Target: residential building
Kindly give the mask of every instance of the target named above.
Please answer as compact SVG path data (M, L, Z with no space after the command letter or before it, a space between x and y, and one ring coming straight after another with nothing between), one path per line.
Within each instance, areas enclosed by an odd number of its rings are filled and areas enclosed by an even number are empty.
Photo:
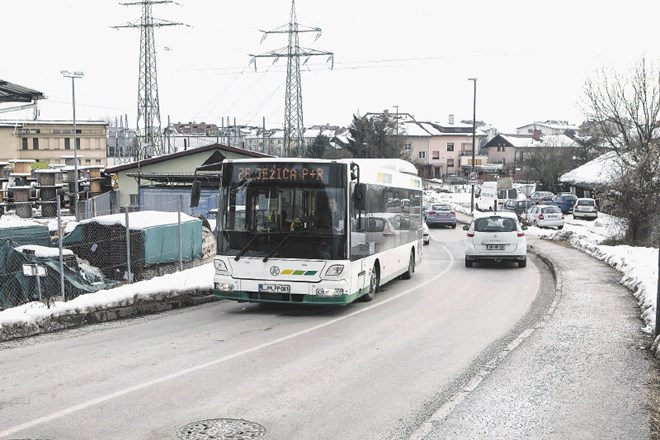
M565 135L558 135L538 136L538 131L535 135L505 134L499 134L486 143L484 147L487 151L489 164L501 164L501 172L506 175L514 175L523 171L524 166L525 156L530 154L533 151L540 148L579 148L579 144L569 137Z
M104 121L76 121L76 134L77 154L74 149L73 121L11 120L0 120L0 161L5 161L13 159L30 159L45 165L60 164L65 164L64 156L77 155L80 166L107 166L107 131L108 123Z
M578 131L579 127L564 121L547 120L543 122L536 122L517 127L516 134L521 135L533 135L536 133L541 136L562 135L566 135L573 136Z
M467 176L472 167L473 125L463 123L455 123L454 115L449 115L448 124L443 124L436 122L408 122L404 124L406 131L404 145L411 145L411 158L418 167L421 176L427 178L438 178L453 175ZM480 155L479 146L484 135L478 128L475 137L475 162L474 166L478 171L483 172L488 168L486 155Z

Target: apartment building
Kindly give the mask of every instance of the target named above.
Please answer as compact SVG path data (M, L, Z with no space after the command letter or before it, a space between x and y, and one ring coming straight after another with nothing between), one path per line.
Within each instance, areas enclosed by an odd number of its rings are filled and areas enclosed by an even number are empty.
M109 124L104 121L76 121L76 136L77 152L73 151L74 138L72 121L50 121L0 120L0 161L6 161L14 159L30 159L45 165L60 164L65 164L64 157L77 155L80 166L107 166L107 129Z
M455 123L453 115L449 115L448 124L441 124L437 122L405 122L405 148L410 148L410 154L411 158L418 168L422 177L427 178L439 178L454 175L465 176L472 167L472 125ZM486 167L488 157L479 154L479 146L484 134L478 129L475 138L475 168L480 169Z

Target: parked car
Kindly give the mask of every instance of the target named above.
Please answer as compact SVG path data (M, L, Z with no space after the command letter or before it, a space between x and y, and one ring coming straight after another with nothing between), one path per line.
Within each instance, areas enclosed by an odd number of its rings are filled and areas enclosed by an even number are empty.
M507 200L503 206L503 210L516 213L517 217L520 219L522 214L530 208L536 204L532 201L527 199L525 200Z
M571 213L574 205L578 197L573 194L567 193L560 193L553 198L552 201L547 203L548 205L552 204L558 206L564 214Z
M554 227L561 230L564 226L564 214L558 206L554 205L534 205L528 209L525 213L522 214L522 221L526 224L541 228Z
M425 219L429 226L439 225L450 226L451 228L455 228L457 223L455 210L454 211L449 203L436 203L431 205L426 211Z
M517 200L513 209L513 213L514 211L520 220L523 213L524 213L530 208L536 204L532 201L532 200L527 199L527 200Z
M592 198L578 198L575 203L573 207L573 218L576 219L582 218L594 220L598 217L598 207L596 201Z
M503 211L476 218L469 224L462 228L468 232L465 241L465 267L472 267L474 262L485 261L493 261L497 262L508 261L517 262L518 267L526 267L527 246L525 232L527 226L521 225L516 215L512 212Z
M430 242L430 230L425 220L423 223L423 243L424 245L428 245Z
M554 198L555 194L549 191L536 191L532 193L531 193L529 197L528 198L536 204L545 204L550 201Z
M517 200L512 199L509 199L505 200L502 206L502 210L509 211L514 211Z

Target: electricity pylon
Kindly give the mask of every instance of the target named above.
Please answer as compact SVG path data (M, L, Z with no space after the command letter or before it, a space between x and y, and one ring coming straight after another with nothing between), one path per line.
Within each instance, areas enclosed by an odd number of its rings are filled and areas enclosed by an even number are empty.
M154 34L154 27L177 26L184 24L160 19L154 19L152 15L152 5L157 4L175 3L170 0L140 0L129 3L119 3L125 6L142 5L142 15L139 24L133 23L113 27L117 29L122 28L140 28L141 32L140 41L140 52L137 111L137 130L138 144L135 153L135 161L165 154L163 147L163 137L161 126L157 78L156 57Z
M288 24L279 27L271 31L263 31L262 43L268 34L284 33L288 34L288 46L263 54L250 54L256 70L256 58L275 58L273 64L283 57L287 57L287 72L285 98L284 143L286 157L295 156L300 157L304 150L304 129L300 69L300 57L307 57L303 63L307 63L311 56L326 55L331 63L331 69L334 63L334 53L299 47L299 33L308 32L313 32L317 33L315 40L321 36L321 29L317 27L307 27L296 22L295 0L292 1L290 20Z

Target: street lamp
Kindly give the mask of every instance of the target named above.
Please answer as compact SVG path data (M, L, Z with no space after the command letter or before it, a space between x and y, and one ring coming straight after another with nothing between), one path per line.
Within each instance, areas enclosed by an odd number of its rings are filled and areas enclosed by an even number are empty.
M84 78L84 73L79 71L74 71L62 70L61 74L65 77L71 78L72 90L73 127L73 138L74 160L74 211L77 215L78 189L78 177L79 179L78 170L77 138L76 119L75 92L75 78Z
M471 173L471 177L475 177L475 148L476 126L476 90L477 78L468 78L469 81L473 81L473 114L472 123L473 127L472 134L472 154ZM471 213L473 216L474 210L474 201L475 185L473 182L471 185Z

